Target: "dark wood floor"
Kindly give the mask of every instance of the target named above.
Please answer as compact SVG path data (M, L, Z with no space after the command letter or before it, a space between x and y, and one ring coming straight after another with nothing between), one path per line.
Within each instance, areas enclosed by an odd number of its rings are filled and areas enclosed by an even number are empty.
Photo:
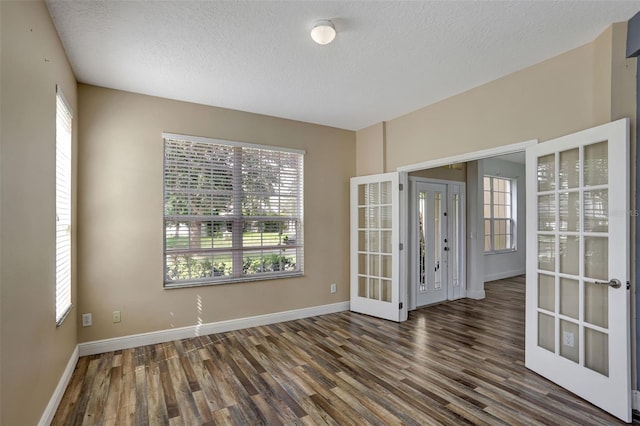
M481 301L461 300L421 309L411 313L407 322L399 324L347 312L91 356L80 359L53 423L57 425L127 425L163 424L176 425L219 424L256 425L300 424L379 425L396 424L419 425L503 424L590 425L619 424L616 419L526 369L524 363L524 278L490 282L486 288L487 298Z

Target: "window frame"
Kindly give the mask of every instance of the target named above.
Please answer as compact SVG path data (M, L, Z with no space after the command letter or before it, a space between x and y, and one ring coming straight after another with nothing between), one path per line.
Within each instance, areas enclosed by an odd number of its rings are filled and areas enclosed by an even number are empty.
M163 288L168 289L226 284L304 276L304 240L303 236L304 206L304 150L179 134L163 132ZM167 141L182 142L189 144L209 144L232 150L233 163L230 167L232 175L232 189L215 191L231 196L233 212L242 212L224 216L200 215L185 215L167 214L167 196L168 192L167 179ZM279 208L276 216L254 216L243 214L243 196L250 193L245 192L242 185L242 174L250 170L243 167L248 162L239 160L244 152L253 151L269 155L286 154L298 154L297 164L294 168L297 175L295 183L297 193L296 197L289 195L289 199L295 199L297 214L286 216L279 215L283 210ZM181 217L192 224L195 222L217 224L221 227L226 224L227 230L231 235L231 247L199 249L193 251L190 241L188 249L178 250L168 247L168 223L174 221L178 231L184 223L179 221ZM214 260L216 253L230 256L230 276L225 273L216 276L215 266L212 266L211 276L185 279L170 279L169 272L168 257L174 255L190 256L194 253L201 255L210 255ZM245 273L244 266L247 254L261 252L263 256L279 250L281 254L275 256L284 256L285 251L295 251L295 268L291 270L274 270L250 273ZM271 222L281 222L280 229L287 229L286 224L294 222L295 238L291 244L286 240L280 240L280 245L266 244L262 240L263 235L268 233L264 228ZM260 235L262 245L254 246L245 245L246 226L257 226L259 230L255 233ZM185 191L185 188L172 187L168 190ZM279 179L283 176L281 169L277 175ZM270 198L276 193L265 193ZM196 219L203 217L202 222ZM214 165L211 170L217 170Z
M69 314L73 306L72 301L72 261L73 191L73 111L63 94L60 86L56 85L56 150L55 163L56 167L55 182L55 233L56 237L55 246L56 269L55 280L55 319L57 328L61 325Z
M502 176L488 175L483 175L483 217L484 229L486 229L486 223L488 220L490 229L489 234L484 233L485 241L485 255L500 254L515 252L517 251L517 219L516 214L517 198L517 179ZM495 180L501 180L509 182L509 187L510 200L509 207L510 217L494 217L495 199L495 191L494 186ZM496 221L507 221L511 232L506 232L500 235L511 236L511 247L503 249L495 249L496 225ZM485 179L490 179L490 185L489 191L490 195L490 204L485 204L484 195L487 191L485 184ZM485 217L484 212L486 206L489 206L490 217ZM486 237L489 236L490 245L490 249L486 250ZM501 193L508 193L505 191L498 191Z

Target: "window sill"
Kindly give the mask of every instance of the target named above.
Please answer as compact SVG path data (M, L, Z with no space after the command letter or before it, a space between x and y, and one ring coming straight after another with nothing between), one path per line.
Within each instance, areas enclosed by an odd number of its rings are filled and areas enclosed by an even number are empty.
M56 327L60 327L65 320L69 315L73 307L72 303L66 310L59 320L56 321Z
M259 275L247 277L229 279L218 281L194 281L174 283L170 282L164 282L164 290L169 290L196 287L213 286L231 284L252 282L261 281L284 279L290 278L303 277L304 273L300 270L295 272L279 274L277 276L269 275Z

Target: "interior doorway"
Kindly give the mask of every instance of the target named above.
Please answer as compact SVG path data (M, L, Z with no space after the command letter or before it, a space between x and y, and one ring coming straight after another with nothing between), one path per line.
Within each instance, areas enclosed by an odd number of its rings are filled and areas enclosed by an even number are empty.
M409 207L410 211L410 245L409 249L410 263L410 309L450 300L458 299L465 296L464 263L466 245L465 240L465 183L415 177L410 177Z

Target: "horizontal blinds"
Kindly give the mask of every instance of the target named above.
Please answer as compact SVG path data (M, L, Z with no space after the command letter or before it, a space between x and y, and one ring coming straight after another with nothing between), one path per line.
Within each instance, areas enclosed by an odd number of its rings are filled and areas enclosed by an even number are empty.
M57 96L56 111L56 321L59 325L71 307L71 209L72 185L71 180L72 158L72 114L60 92Z
M254 145L225 144L218 140L184 137L168 137L165 133L164 183L165 263L165 284L200 282L232 281L245 278L276 276L302 271L303 234L302 229L303 203L303 153L291 150L271 149Z

